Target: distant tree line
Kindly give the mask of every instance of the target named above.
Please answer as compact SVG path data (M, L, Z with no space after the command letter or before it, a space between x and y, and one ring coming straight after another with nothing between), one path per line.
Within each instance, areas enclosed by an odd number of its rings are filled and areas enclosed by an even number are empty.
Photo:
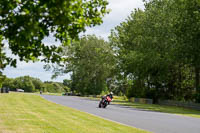
M58 93L62 92L69 91L69 88L62 83L58 82L50 82L48 81L42 82L40 79L31 77L29 76L20 76L22 77L12 78L5 78L5 79L2 86L3 87L9 88L12 91L16 91L16 89L22 89L26 92L38 92L40 91L45 92Z

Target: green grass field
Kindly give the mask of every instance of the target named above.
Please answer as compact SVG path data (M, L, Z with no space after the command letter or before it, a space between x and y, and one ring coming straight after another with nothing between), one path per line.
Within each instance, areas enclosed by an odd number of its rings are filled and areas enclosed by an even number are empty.
M97 117L71 108L66 107L47 101L39 96L35 94L13 93L7 94L0 94L0 133L148 133L145 131L138 129L126 126Z

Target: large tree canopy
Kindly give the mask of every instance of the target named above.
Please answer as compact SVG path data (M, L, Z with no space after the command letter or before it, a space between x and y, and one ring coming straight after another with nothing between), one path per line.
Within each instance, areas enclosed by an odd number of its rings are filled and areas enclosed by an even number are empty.
M145 10L136 10L122 23L113 30L110 37L111 44L116 52L120 73L132 80L132 83L129 90L129 96L144 97L152 98L156 101L163 98L167 99L184 100L194 100L194 93L199 94L200 90L195 92L195 86L194 81L196 81L196 89L200 88L199 83L200 76L199 75L200 68L199 61L199 23L200 17L199 10L200 4L198 0L150 0L145 3ZM200 98L196 97L197 102ZM195 74L197 78L193 78Z
M65 51L63 55L66 59L66 61L63 65L59 64L59 66L54 66L53 73L54 71L54 76L58 76L60 74L67 73L71 73L71 80L70 82L66 81L69 87L70 86L72 90L76 91L82 94L100 94L102 90L103 91L106 91L106 84L108 80L112 77L112 72L114 68L115 60L112 49L111 48L109 44L101 38L91 35L87 36L85 36L80 39L80 41L75 42L70 46L64 47Z
M0 3L0 53L2 56L2 47L6 44L3 44L2 40L7 40L9 47L14 55L17 55L21 61L37 60L40 57L41 60L47 62L54 62L62 60L58 53L62 51L62 49L55 46L56 45L46 46L42 41L44 38L49 36L52 34L55 38L63 44L68 44L73 39L78 37L78 33L84 31L87 26L92 26L97 25L102 23L102 17L109 11L105 8L108 4L107 0L1 0ZM16 61L8 57L1 56L0 69L2 69L6 66L1 64L3 59L5 64L10 63L11 66L15 66Z

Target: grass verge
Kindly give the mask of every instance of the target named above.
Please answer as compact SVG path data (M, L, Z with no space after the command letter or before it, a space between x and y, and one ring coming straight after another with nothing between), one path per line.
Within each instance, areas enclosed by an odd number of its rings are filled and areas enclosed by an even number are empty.
M52 93L48 92L44 92L41 94L47 95L51 95L62 96L62 93ZM35 94L40 94L40 92L35 92Z
M115 96L113 102L112 100L112 104L118 104L131 107L134 108L135 108L148 111L152 111L168 113L174 114L187 116L191 117L200 118L200 111L186 108L181 107L169 106L162 105L150 104L143 104L130 102L126 99L123 98L125 97L121 97ZM97 98L89 97L89 99L97 100L101 99L99 97Z
M0 133L108 133L106 132L113 133L148 133L145 131L127 126L121 125L117 123L102 119L86 113L70 108L47 101L39 96L34 94L14 93L7 94L0 94Z

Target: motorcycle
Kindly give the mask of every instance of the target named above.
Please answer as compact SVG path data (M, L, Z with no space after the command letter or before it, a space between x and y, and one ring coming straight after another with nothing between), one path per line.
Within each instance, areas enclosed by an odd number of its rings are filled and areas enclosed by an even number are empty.
M111 103L110 102L113 100L108 96L103 96L99 103L99 108L106 108L107 105Z

